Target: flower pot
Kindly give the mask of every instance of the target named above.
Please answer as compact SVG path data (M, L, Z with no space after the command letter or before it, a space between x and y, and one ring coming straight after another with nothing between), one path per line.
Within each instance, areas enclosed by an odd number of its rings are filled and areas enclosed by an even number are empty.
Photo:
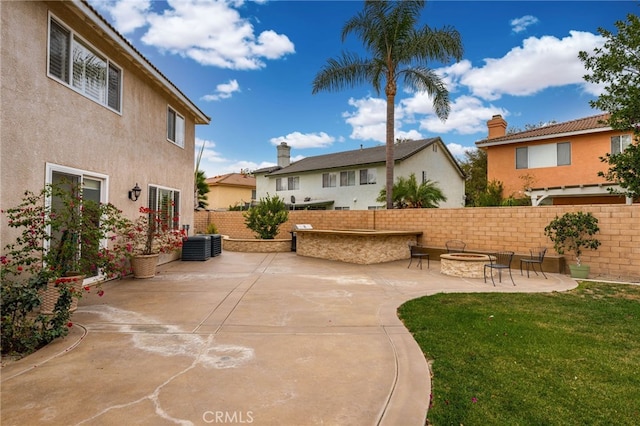
M63 277L49 281L47 285L46 289L40 291L40 294L42 302L40 308L40 312L44 314L53 314L54 309L60 295L59 290L60 285L71 285L76 293L81 293L83 286L83 281L86 275L74 275L76 276ZM78 304L78 297L73 297L69 310L70 312L74 312L77 308Z
M570 276L573 278L577 278L584 279L588 278L590 271L590 266L588 265L583 265L571 264L569 265L570 271Z
M153 278L156 273L156 268L159 254L153 254L149 255L136 255L131 258L131 265L133 272L134 278L144 279L149 278Z

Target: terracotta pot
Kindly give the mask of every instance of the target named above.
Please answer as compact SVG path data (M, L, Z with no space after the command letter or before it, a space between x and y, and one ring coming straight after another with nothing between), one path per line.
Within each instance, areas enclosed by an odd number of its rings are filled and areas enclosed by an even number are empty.
M83 287L83 282L86 275L75 275L73 276L63 277L48 282L46 289L40 291L40 294L42 301L40 308L40 312L44 314L53 314L54 309L59 297L59 286L58 282L61 280L65 280L67 285L72 285L76 292L81 292ZM69 311L73 312L77 309L78 303L78 298L73 296Z
M156 273L156 268L159 254L153 254L149 255L136 255L131 258L131 264L133 272L134 278L144 279L149 278L153 278Z

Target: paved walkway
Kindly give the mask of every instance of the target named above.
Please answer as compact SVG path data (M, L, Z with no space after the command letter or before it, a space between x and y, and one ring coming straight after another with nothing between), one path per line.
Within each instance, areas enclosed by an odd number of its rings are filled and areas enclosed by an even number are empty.
M103 297L91 294L82 298L69 336L1 370L1 424L6 425L119 425L123 424L160 425L250 424L261 425L424 425L430 389L429 369L418 346L396 316L396 308L406 300L439 292L520 292L566 290L575 287L575 282L567 276L548 274L549 279L515 275L516 287L507 279L495 286L480 279L452 278L439 274L439 262L432 261L430 269L407 268L408 260L376 265L355 265L296 256L292 253L264 254L228 252L204 262L175 262L162 266L155 278L143 281L130 279L105 283Z

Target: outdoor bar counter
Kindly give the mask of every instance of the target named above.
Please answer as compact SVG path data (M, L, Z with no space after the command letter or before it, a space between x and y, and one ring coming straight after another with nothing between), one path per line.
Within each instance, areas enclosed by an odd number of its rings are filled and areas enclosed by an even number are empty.
M416 243L418 237L422 235L422 231L392 231L359 229L341 230L298 229L297 233L296 251L298 255L361 264L369 264L380 263L404 259L408 259L410 255L408 245Z

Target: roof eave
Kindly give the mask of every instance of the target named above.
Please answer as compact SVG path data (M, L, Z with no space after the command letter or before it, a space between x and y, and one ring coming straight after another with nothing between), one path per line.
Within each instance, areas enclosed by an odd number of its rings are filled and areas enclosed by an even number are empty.
M479 148L512 144L517 143L561 138L574 136L588 134L607 132L614 130L610 127L600 127L593 129L588 129L577 131L560 133L556 133L548 135L535 136L491 142L491 140L486 140L478 141L474 144Z
M94 27L108 35L112 40L116 41L119 48L141 65L145 72L154 78L175 97L190 109L194 116L195 124L209 124L211 119L203 112L182 92L130 44L91 6L84 0L73 0L72 4L90 20Z

